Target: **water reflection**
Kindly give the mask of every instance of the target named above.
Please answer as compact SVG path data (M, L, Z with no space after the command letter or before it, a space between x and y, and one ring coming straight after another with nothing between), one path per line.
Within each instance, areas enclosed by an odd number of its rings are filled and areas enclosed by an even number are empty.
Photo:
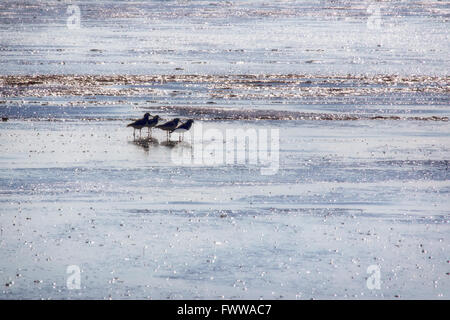
M176 147L183 148L192 148L192 147L191 143L183 141L176 141L166 140L161 142L157 139L152 137L145 137L147 138L143 138L135 139L129 142L143 149L148 152L149 151L151 147L157 147L161 146L166 147L170 149L172 149Z
M181 145L181 142L179 141L172 141L168 140L163 142L162 141L161 146L169 147L167 148L173 148L178 145Z
M160 146L159 145L159 140L155 138L149 137L145 138L134 139L133 141L130 141L130 143L132 143L137 146L142 148L146 151L149 151L150 147Z

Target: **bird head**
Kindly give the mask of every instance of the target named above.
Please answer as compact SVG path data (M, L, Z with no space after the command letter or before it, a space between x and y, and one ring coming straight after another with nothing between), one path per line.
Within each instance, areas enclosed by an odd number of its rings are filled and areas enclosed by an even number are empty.
M145 113L144 116L145 119L148 119L150 117L150 113Z

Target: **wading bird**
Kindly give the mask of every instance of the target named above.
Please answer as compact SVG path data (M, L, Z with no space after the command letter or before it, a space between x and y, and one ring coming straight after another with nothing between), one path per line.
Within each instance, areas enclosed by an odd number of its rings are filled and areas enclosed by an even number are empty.
M176 118L172 120L163 124L157 126L155 127L166 131L167 133L167 141L168 139L169 141L171 132L176 129L180 121L180 119L178 118Z
M151 129L156 126L157 126L158 123L160 119L161 118L157 115L151 119L150 118L144 126L148 128L148 132L149 136L151 133Z
M179 141L182 141L184 138L184 133L190 130L191 127L194 121L193 119L189 119L184 123L182 124L172 131L172 132L179 133Z
M143 118L136 121L127 125L127 127L133 127L134 131L133 132L133 136L135 139L135 131L136 129L139 130L140 134L140 138L141 136L141 130L148 122L150 115L149 113L145 113L144 117Z

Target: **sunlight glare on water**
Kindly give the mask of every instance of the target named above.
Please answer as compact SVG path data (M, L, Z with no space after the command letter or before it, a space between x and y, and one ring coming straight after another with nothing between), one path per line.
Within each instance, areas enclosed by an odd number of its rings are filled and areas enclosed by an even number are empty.
M0 126L0 299L448 299L450 286L448 278L450 162L448 9L445 1L210 1L26 1L8 0L0 2ZM150 140L146 127L133 138L133 129L126 125L148 113L161 115L162 121L194 119L193 127L181 137L174 132L168 142L164 131L153 127ZM245 164L227 160L227 133L242 129L257 133L259 144L241 146L249 158ZM261 162L250 163L250 156L262 154L261 136L268 132L276 138L275 174L262 175ZM375 265L382 278L379 289L368 286L368 273ZM180 154L187 163L175 161Z

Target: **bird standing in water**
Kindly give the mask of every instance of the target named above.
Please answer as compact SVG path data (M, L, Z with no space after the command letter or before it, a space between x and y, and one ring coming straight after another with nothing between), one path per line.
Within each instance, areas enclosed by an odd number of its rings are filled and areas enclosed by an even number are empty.
M180 121L180 119L178 118L176 118L172 120L163 124L157 126L155 127L166 131L167 133L167 141L168 139L169 141L171 132L176 129Z
M194 121L193 119L189 119L189 120L182 124L172 131L172 132L179 133L179 141L181 142L184 138L184 133L190 130L191 127Z
M148 122L150 115L149 113L145 113L144 117L143 118L136 121L127 125L127 127L133 127L134 131L133 132L133 136L135 139L135 131L136 129L139 130L140 134L140 138L141 136L141 130Z
M161 118L157 115L151 119L150 118L144 126L148 128L148 134L150 137L151 131L151 129L157 125L160 119Z

